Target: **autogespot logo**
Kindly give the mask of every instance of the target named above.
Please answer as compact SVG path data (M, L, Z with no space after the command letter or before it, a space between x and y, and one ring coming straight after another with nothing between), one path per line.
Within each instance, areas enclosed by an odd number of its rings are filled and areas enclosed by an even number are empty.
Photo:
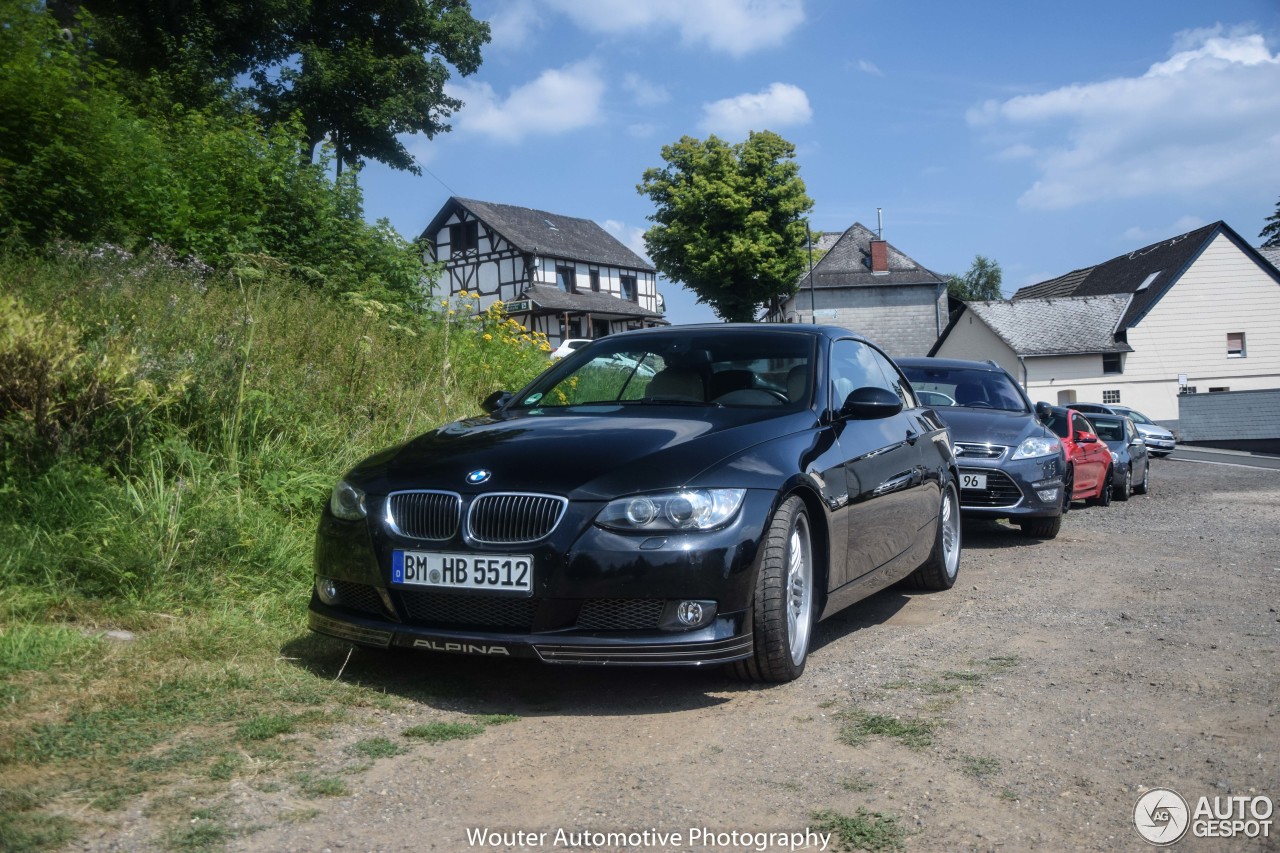
M1184 798L1175 791L1165 788L1154 788L1141 796L1134 807L1134 824L1145 841L1158 846L1166 846L1177 842L1186 834L1189 824L1189 808Z
M478 469L467 474L466 479L467 483L473 485L482 484L490 479L492 472L487 469Z

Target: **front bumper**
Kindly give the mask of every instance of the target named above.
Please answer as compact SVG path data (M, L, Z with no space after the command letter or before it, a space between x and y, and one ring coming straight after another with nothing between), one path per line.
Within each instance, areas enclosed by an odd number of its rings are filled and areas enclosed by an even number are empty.
M1176 440L1172 437L1143 436L1144 443L1146 444L1150 452L1163 453L1172 453L1176 448Z
M1060 457L1049 456L1012 461L962 458L958 461L962 482L966 471L983 474L987 477L987 488L982 490L960 489L962 515L969 517L991 519L1016 519L1057 516L1062 513L1063 463ZM1045 499L1040 496L1040 492L1052 492L1052 496Z
M536 659L546 663L640 666L703 665L724 663L751 656L754 642L750 631L743 632L744 614L717 618L705 628L681 634L658 634L638 632L606 636L600 634L568 633L542 636L481 630L455 631L392 623L325 605L313 595L308 622L311 630L361 645L380 648L399 647L431 652L477 656Z
M376 521L343 522L325 513L317 533L315 574L328 581L324 601L313 590L308 623L313 630L360 644L482 656L535 658L549 663L637 665L692 665L722 663L750 656L753 644L749 613L761 540L776 494L765 490L749 490L736 519L720 530L659 535L626 535L593 525L599 505L571 503L560 525L546 539L527 546L503 547L458 540L427 545L399 535ZM392 554L403 549L490 556L530 554L535 578L527 594L447 589L392 582ZM704 618L690 627L677 620L680 602L699 601L705 608ZM373 505L369 519L381 518Z

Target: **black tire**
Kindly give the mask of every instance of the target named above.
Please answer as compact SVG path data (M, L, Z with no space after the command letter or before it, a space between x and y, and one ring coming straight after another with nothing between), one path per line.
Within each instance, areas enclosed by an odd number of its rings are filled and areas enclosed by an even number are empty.
M816 575L808 516L802 499L792 496L785 500L774 516L765 535L752 605L754 649L751 657L731 664L735 676L747 682L782 683L797 679L804 671L816 613Z
M1023 535L1029 538L1048 540L1055 539L1061 529L1062 515L1058 516L1026 519L1018 522Z
M1133 489L1132 479L1133 479L1132 465L1131 463L1125 474L1122 485L1118 488L1113 489L1113 499L1119 501L1128 501Z
M1074 486L1074 465L1068 462L1064 485L1064 494L1062 504L1062 515L1067 514L1070 510L1073 498Z
M1089 500L1088 503L1093 506L1108 507L1111 503L1113 492L1113 484L1114 474L1112 466L1108 466L1104 479L1104 483L1098 496Z
M955 484L949 481L944 487L940 501L937 529L934 546L927 560L903 581L910 588L929 590L946 590L953 586L957 578L962 549L959 499Z
M1142 481L1134 486L1133 491L1137 494L1144 495L1149 494L1150 488L1149 478L1150 472L1149 461L1148 464L1144 466L1144 473Z

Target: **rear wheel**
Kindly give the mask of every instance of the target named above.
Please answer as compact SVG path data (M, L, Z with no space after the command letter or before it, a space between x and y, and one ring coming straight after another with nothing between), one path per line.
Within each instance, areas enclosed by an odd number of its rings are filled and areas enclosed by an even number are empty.
M926 562L905 579L906 585L917 589L944 590L952 587L957 577L961 553L961 536L959 500L955 485L949 481L943 489L938 517L938 523L934 547Z
M1109 466L1105 474L1103 484L1097 496L1091 499L1089 503L1096 506L1106 507L1110 505L1113 492L1113 480L1114 476L1113 469Z
M1131 463L1126 470L1122 483L1113 490L1113 496L1116 501L1127 501L1133 490L1133 474Z
M1143 477L1140 483L1136 484L1134 487L1134 493L1145 495L1149 493L1149 463L1143 467Z
M765 538L752 607L754 643L753 656L732 665L735 676L748 681L778 683L794 680L804 672L814 619L815 593L813 550L807 512L800 497L792 496L784 502L772 519Z

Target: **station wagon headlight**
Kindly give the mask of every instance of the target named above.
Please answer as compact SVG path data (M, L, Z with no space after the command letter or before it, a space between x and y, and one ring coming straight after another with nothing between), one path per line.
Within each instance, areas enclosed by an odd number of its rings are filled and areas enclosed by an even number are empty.
M359 520L365 518L367 514L365 493L343 479L337 483L332 492L330 502L331 513L336 517L343 520Z
M634 496L611 501L597 516L596 522L604 527L621 531L655 532L689 530L710 530L725 524L737 513L745 497L746 489L696 489L673 492Z
M1061 442L1055 437L1034 436L1026 439L1021 443L1010 458L1015 460L1055 455L1061 451L1062 447Z

